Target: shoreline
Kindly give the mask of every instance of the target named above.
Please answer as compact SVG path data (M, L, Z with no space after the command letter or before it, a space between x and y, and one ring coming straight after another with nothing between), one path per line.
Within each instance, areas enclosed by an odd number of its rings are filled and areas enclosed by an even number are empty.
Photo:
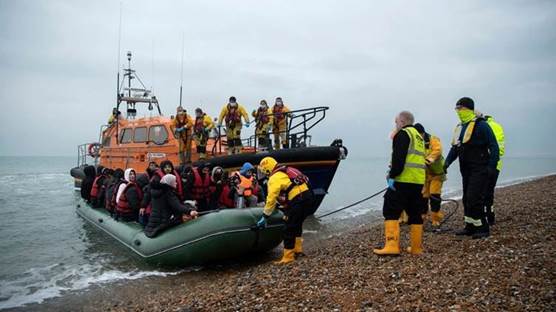
M85 311L111 311L144 310L148 311L275 310L281 311L304 310L432 310L543 310L556 305L556 260L554 223L556 214L556 175L548 175L515 184L502 185L496 189L496 208L498 224L493 227L490 238L483 240L459 240L447 232L437 233L425 232L424 240L425 254L417 257L404 254L399 257L383 258L373 255L372 248L383 243L381 211L356 218L365 220L348 224L346 231L336 231L334 227L325 231L315 239L311 233L307 235L306 256L287 266L274 266L271 261L279 256L281 249L237 263L206 267L198 272L189 272L166 277L149 277L138 280L94 286L87 290L8 310L13 311L69 311L78 308ZM446 228L457 229L462 225L462 205L446 224ZM403 226L401 235L402 247L407 245L408 227Z

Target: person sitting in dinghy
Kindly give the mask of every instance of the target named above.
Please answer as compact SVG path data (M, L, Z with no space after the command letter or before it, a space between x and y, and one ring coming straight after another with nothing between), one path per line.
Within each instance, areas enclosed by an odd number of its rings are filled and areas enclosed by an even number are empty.
M109 212L112 217L115 213L116 203L116 197L120 184L125 183L124 176L124 171L118 167L114 171L108 185L106 189L105 202L105 209Z
M162 177L166 174L170 174L174 175L177 179L176 192L178 197L180 201L184 201L185 197L182 180L180 175L177 170L175 170L172 161L166 160L161 162L159 169L155 170L155 173L150 182L150 186L152 190L159 189L161 188L161 181Z
M196 218L198 215L197 211L193 209L194 207L188 204L182 204L176 193L177 184L177 180L175 176L171 174L167 174L160 179L160 187L151 189L151 201L152 211L147 225L144 230L147 237L151 238L155 237L165 230L180 223L181 218L175 218L174 216L182 215L183 214L188 215L192 218Z
M143 195L143 192L137 181L135 169L129 168L125 170L124 177L126 183L123 183L119 186L116 197L116 219L127 222L132 221L137 221Z

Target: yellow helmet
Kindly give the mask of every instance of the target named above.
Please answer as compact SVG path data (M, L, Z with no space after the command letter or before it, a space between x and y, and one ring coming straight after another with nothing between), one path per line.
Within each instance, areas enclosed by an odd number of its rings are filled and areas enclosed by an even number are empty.
M264 157L259 164L259 168L260 172L266 175L270 175L278 163L277 162L274 158L270 157Z

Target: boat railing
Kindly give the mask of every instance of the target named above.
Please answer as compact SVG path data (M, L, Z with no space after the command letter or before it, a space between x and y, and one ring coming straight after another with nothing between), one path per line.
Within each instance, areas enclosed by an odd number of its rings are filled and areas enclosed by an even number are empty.
M271 130L267 135L269 139L273 135L280 135L285 133L287 143L286 148L306 147L311 145L312 137L309 132L326 117L326 111L330 108L325 106L318 107L315 107L290 111L291 112L284 113L287 126L285 130L276 132ZM222 154L222 146L227 146L227 144L225 127L218 127L215 139L214 137L215 143L212 149L212 155ZM255 133L242 140L243 146L253 148L255 152L258 150L258 143L257 134ZM274 114L270 114L267 116L271 116Z

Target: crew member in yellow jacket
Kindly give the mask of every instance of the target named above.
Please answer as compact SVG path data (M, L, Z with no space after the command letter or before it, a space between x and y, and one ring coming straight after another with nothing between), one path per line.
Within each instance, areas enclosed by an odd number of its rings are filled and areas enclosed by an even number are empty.
M207 151L206 150L207 143L209 138L209 134L212 129L214 129L214 124L212 120L201 108L197 108L195 111L196 116L193 133L193 137L195 140L197 152L200 160L205 160Z
M432 226L438 227L443 218L443 213L440 211L441 207L441 196L443 183L446 179L443 167L444 167L444 159L442 155L442 146L439 138L426 132L424 126L418 123L414 125L414 127L424 139L426 152L425 151L426 173L426 178L422 193L423 193L423 215L428 214L429 206L430 204Z
M253 110L252 115L255 119L256 124L256 128L255 132L258 142L258 150L261 152L265 152L272 149L272 146L270 138L270 130L272 126L273 122L273 115L265 99L260 101L260 106L257 110Z
M496 170L489 175L485 193L485 209L489 225L495 225L494 199L494 193L498 178L503 165L502 157L504 156L505 152L505 136L503 127L499 123L495 121L493 117L486 115L484 117L487 123L491 128L499 147L499 160L496 167Z
M184 164L187 162L191 161L191 149L192 135L193 119L188 115L186 111L183 107L179 106L177 109L177 113L175 117L172 122L172 130L179 144L178 152L180 164Z
M295 260L295 256L303 253L302 240L302 228L304 220L310 213L314 207L315 203L313 192L310 188L308 178L298 170L292 167L278 165L277 161L271 157L265 157L261 161L258 167L260 172L269 177L268 184L268 193L262 216L257 223L258 228L264 228L268 218L274 211L278 203L284 208L284 220L286 224L283 242L284 246L283 258L275 264L286 264Z
M221 127L222 125L222 121L225 121L226 129L226 133L228 148L228 155L241 153L242 144L241 140L242 118L243 118L246 127L249 127L249 117L244 107L237 103L236 98L233 96L229 98L229 103L224 106L221 111L218 122L218 126Z
M275 149L286 148L288 147L287 128L287 113L290 112L289 108L286 106L284 104L281 97L277 97L274 105L272 109L273 117L273 123L274 145Z

